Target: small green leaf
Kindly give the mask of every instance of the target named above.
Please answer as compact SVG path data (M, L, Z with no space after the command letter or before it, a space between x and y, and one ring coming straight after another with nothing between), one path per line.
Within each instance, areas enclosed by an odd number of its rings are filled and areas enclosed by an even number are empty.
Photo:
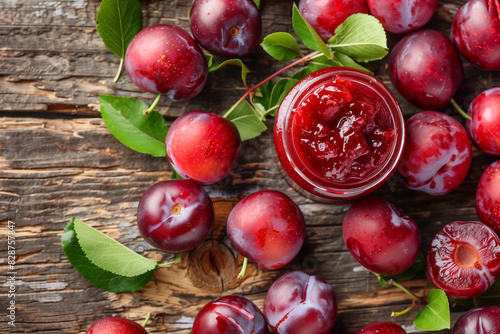
M261 86L255 91L255 95L252 102L261 104L266 110L269 108L269 105L272 91L275 85L274 81L269 80Z
M74 221L74 230L80 246L86 256L93 264L102 269L121 276L132 277L142 275L157 268L157 262L146 258L138 254L111 238L84 223L76 219Z
M391 276L391 278L401 280L408 280L412 279L419 273L424 271L425 269L425 260L426 262L425 255L421 252L419 252L417 258L410 268L409 268L403 272L396 275Z
M342 65L343 66L352 68L360 70L370 74L373 75L373 72L357 63L350 57L349 56L339 52L336 52L335 55L338 60Z
M252 106L245 100L233 108L232 108L225 113L224 117L234 123L238 129L242 141L248 140L254 138L258 136L267 129L266 125L260 120Z
M175 168L172 172L171 179L183 179L183 177L175 171Z
M242 80L246 87L246 80L247 74L251 72L245 64L240 59L236 58L230 59L223 61L217 61L212 58L214 57L207 57L207 58L209 65L209 72L212 72L229 65L241 67L241 76Z
M114 274L108 271L102 269L93 264L86 256L79 244L74 227L75 217L68 225L67 225L61 238L62 246L64 252L68 260L79 273L91 283L95 286L101 289L117 293L128 292L132 292L137 290L149 282L153 275L155 270L148 271L141 275L130 277L123 276Z
M298 44L294 37L291 34L283 32L276 32L278 33L273 33L267 36L263 39L262 46L265 51L274 58L281 61L287 61L301 56L301 52Z
M260 9L260 2L262 1L258 0L254 0L254 2L258 9Z
M376 275L377 277L382 288L383 288L387 287L387 283L388 284L385 276L377 274Z
M107 48L120 58L124 58L127 47L130 42L133 38L142 28L142 11L140 2L137 0L102 0L97 16L97 24L96 28L103 41Z
M101 115L107 127L114 136L124 145L140 153L147 153L156 157L162 157L166 156L165 147L165 140L168 130L168 126L162 115L154 111L149 112L146 116L143 111L149 107L142 102L133 98L108 95L99 95Z
M296 4L294 2L293 6L292 21L293 28L296 34L301 41L310 49L322 52L327 58L331 59L331 53L326 44L318 34L301 14Z
M414 317L414 323L417 328L427 331L436 331L450 328L450 312L448 299L444 291L439 289L432 289L428 291L427 300L427 305Z
M328 46L333 50L344 54L359 62L364 62L382 59L388 53L386 33L381 23L373 15L358 13L350 16L340 25L336 28L335 33L328 41Z

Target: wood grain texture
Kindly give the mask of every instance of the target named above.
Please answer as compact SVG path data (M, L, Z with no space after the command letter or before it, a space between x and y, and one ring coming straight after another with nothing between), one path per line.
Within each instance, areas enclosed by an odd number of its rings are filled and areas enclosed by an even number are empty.
M108 316L122 316L141 322L149 311L153 314L147 328L150 333L189 333L195 315L208 301L224 295L237 294L244 295L262 307L266 292L276 278L289 270L301 270L324 277L334 287L339 305L339 314L332 333L351 334L363 326L376 321L394 321L404 326L410 334L419 332L412 325L412 319L420 307L395 320L390 318L391 312L405 309L412 302L407 295L395 288L381 288L374 276L361 268L348 252L342 239L341 226L347 206L314 203L292 190L280 173L274 151L271 119L267 122L268 130L258 138L245 142L236 168L228 178L205 188L214 201L216 222L212 235L201 247L183 255L181 264L159 270L147 285L134 293L115 294L95 288L73 268L64 255L60 243L61 233L72 217L76 217L114 238L140 254L158 261L169 261L174 255L155 250L142 239L136 227L136 206L143 191L156 182L171 178L171 168L167 160L137 153L125 147L110 134L99 115L98 94L111 94L135 97L150 103L155 95L138 91L124 71L118 83L111 83L120 60L106 49L94 27L100 0L0 0L0 16L0 255L0 301L0 333L84 333L95 321ZM232 207L244 196L261 189L275 189L287 193L303 210L307 224L306 241L298 256L287 266L277 271L265 271L250 263L245 280L241 282L235 278L243 261L229 241L225 229L226 219ZM451 194L437 198L406 190L395 177L376 192L406 210L420 225L425 250L436 232L445 224L454 220L477 220L474 207L475 188L483 169L497 159L474 150L473 164L465 183ZM163 98L158 109L169 121L189 110L198 109L221 114L245 92L238 68L229 67L210 74L207 85L199 96L189 101L169 101ZM189 0L143 1L144 26L160 23L176 24L188 30ZM9 220L16 223L16 328L6 324L7 292L7 224ZM465 107L481 90L500 85L500 73L482 71L464 62L466 77L456 96L457 101ZM279 31L291 32L291 0L270 0L261 2L264 34ZM251 86L283 66L259 49L244 60L252 71L247 78ZM440 1L438 9L429 26L449 34L451 21L456 11L465 1ZM387 73L386 60L367 65L391 88ZM422 275L404 284L414 293L423 294L426 281ZM396 93L406 117L419 112ZM452 324L464 310L453 308ZM389 46L394 45L401 36L389 35ZM450 108L447 113L456 116Z

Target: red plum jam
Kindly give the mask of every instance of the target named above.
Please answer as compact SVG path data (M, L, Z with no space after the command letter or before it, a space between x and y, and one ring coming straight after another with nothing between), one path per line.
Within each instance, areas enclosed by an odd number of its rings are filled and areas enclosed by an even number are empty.
M390 90L379 80L370 74L354 69L342 67L332 67L314 72L298 82L287 94L281 104L275 119L274 137L277 154L287 179L296 190L308 197L318 201L348 201L369 194L381 186L394 172L402 152L404 141L404 120L399 104Z

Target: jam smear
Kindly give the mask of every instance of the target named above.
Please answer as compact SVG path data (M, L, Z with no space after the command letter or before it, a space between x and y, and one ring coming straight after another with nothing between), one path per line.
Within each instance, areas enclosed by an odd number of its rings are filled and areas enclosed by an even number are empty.
M365 178L378 170L385 162L390 154L396 134L395 128L389 113L383 106L379 97L364 90L349 80L343 80L337 77L330 81L322 84L299 101L294 111L292 123L292 134L299 156L306 165L321 177L334 182L343 182Z

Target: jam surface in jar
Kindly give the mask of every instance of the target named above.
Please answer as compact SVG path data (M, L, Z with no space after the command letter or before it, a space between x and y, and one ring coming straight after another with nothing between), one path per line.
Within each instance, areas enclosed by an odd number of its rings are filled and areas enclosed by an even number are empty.
M392 152L396 131L391 115L376 95L347 79L336 77L321 83L295 103L295 108L291 115L291 134L297 154L305 165L318 176L334 183L353 182L366 178L377 172L380 166L385 164Z

